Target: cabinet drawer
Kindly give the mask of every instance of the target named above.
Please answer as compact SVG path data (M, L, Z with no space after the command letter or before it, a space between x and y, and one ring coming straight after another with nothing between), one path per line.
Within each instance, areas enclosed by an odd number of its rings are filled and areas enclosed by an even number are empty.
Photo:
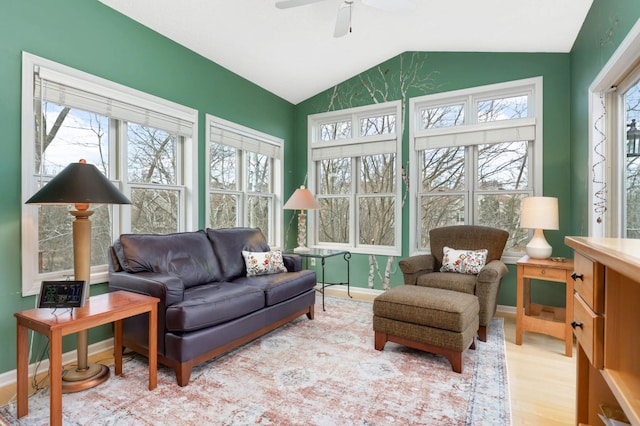
M565 282L566 278L566 274L565 270L559 269L550 268L539 266L533 266L525 265L523 269L523 276L527 278L537 278L545 280Z
M574 285L574 289L584 300L591 309L597 313L604 313L604 266L596 262L575 252L574 261L574 270L575 274Z
M604 318L592 311L582 298L578 294L574 294L574 310L573 314L574 334L578 342L594 367L598 369L603 369L604 339Z

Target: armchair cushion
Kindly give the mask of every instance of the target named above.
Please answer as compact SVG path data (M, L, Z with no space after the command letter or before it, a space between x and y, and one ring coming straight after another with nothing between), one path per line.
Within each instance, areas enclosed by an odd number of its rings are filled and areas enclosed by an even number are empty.
M416 284L419 286L437 288L472 294L475 294L477 278L476 275L445 272L434 272L432 273L420 275L417 279Z
M453 272L467 274L478 274L485 265L488 251L486 249L474 250L458 250L445 246L443 249L443 254L442 267L440 268L440 272Z

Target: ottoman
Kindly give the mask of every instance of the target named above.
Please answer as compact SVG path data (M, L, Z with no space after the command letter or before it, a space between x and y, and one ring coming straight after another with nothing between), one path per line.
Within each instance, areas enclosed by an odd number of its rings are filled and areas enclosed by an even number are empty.
M375 332L375 349L382 350L387 341L445 356L455 372L462 373L463 365L463 352L468 348L475 349L475 337L479 328L479 303L475 295L442 289L409 285L401 285L385 292L376 297L373 304L373 328Z

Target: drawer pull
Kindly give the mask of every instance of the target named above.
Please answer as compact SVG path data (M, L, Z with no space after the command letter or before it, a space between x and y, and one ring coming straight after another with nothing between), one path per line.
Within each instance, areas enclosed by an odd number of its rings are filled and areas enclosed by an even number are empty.
M574 271L571 275L571 277L575 282L578 279L583 280L583 274L578 274L575 272Z
M582 322L576 322L574 319L571 323L572 328L574 329L578 328L582 328L583 325Z

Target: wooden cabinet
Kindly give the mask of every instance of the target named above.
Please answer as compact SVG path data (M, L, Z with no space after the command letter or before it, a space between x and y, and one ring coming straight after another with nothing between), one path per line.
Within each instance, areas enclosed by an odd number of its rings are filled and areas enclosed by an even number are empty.
M604 238L566 237L564 242L575 250L574 265L574 286L573 323L577 344L577 424L602 425L598 416L602 403L622 410L632 425L640 425L640 240Z

